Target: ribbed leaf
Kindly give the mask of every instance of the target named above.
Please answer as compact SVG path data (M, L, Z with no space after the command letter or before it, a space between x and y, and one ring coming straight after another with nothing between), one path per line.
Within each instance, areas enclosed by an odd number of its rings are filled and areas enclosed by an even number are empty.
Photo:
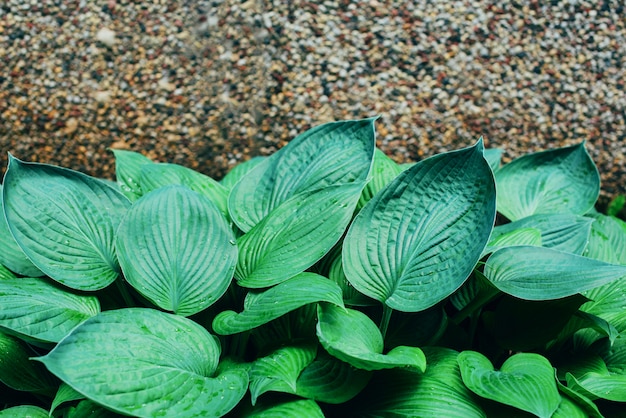
M181 417L223 416L235 406L245 394L248 380L245 371L230 371L215 375L220 353L218 340L196 323L183 317L143 308L129 308L104 312L88 320L77 328L47 355L39 358L50 371L88 398L106 407L121 413L142 417L161 415Z
M45 342L57 342L64 338L71 330L84 321L100 312L99 302L95 297L75 295L49 283L45 279L27 278L0 280L0 326L10 330L18 335Z
M276 208L295 195L335 185L355 182L362 183L366 181L371 167L375 145L374 118L354 121L343 121L330 123L315 127L296 137L287 145L259 164L242 178L233 188L229 200L229 209L233 220L242 231L248 232Z
M243 418L324 418L324 415L321 409L315 401L309 400L293 400L274 405L257 408L251 412L243 415Z
M350 221L363 187L365 183L350 183L301 193L284 202L246 234L239 238L237 242L240 253L235 274L238 284L244 287L257 288L268 287L288 279L310 267L323 257L339 241Z
M243 311L239 313L232 311L224 311L217 315L213 322L213 328L216 333L223 335L233 334L249 330L271 321L287 313L307 304L323 301L343 306L341 290L335 283L323 277L313 273L302 273L290 279L263 292L252 292L247 295Z
M490 235L495 216L495 186L491 170L482 155L483 143L479 141L474 147L438 155L420 162L401 174L370 200L355 218L343 243L343 267L347 278L358 291L399 311L420 311L434 305L448 296L461 286L478 261Z
M4 207L2 202L3 198L0 198L0 265L4 266L16 273L23 276L34 277L38 277L44 274L36 267L32 263L26 256L10 233L4 214ZM0 197L2 194L2 185L0 185Z
M400 174L403 170L399 165L376 147L374 155L373 164L371 172L371 179L363 190L357 206L360 209L375 195Z
M63 418L122 418L126 415L121 415L104 408L101 406L89 400L83 400L74 407L69 408Z
M133 205L120 225L116 244L121 266L126 279L135 289L159 307L186 316L196 313L208 307L223 295L231 282L237 257L237 250L233 233L225 219L214 204L205 197L182 186L173 185L161 188L144 196Z
M587 397L569 388L558 381L557 380L557 384L559 391L563 394L561 399L569 399L573 402L586 413L585 417L592 418L605 418L600 412L595 404ZM565 416L561 415L565 418L569 418L566 414ZM559 412L558 409L555 414Z
M588 290L616 280L626 275L626 266L615 265L576 255L548 248L529 246L503 248L493 253L486 262L484 273L487 278L501 291L522 299L533 300L544 300L561 298Z
M620 219L599 214L592 217L593 221L589 238L589 241L585 255L589 257L610 263L626 265L626 251L622 250L626 247L626 223Z
M418 374L398 369L379 371L366 390L355 400L353 408L360 412L354 416L374 418L401 417L435 417L458 418L486 418L485 414L478 405L472 393L466 388L461 380L457 358L458 353L450 349L444 348L424 348L428 366L424 374Z
M296 392L297 380L303 369L309 365L315 358L317 351L317 346L313 344L307 345L299 345L283 347L276 350L267 356L257 359L253 364L249 372L250 382L250 389L252 404L255 405L258 397L264 393L270 391L287 392L292 394Z
M139 153L131 151L111 149L115 157L116 178L119 186L122 192L126 197L132 201L136 200L144 194L140 184L141 166L152 163L152 160Z
M540 417L551 417L558 407L561 401L557 387L552 366L547 359L537 354L527 353L521 353L513 355L505 361L499 371L495 371L489 359L479 353L471 351L465 351L460 353L457 360L459 364L463 381L468 388L478 395L534 414Z
M333 357L320 350L316 359L303 370L296 383L296 394L302 397L325 403L336 404L343 403L351 399L359 393L367 384L371 376L371 372L357 369L348 364Z
M228 202L228 190L218 182L207 176L191 169L180 165L167 163L160 163L156 164L146 164L141 166L140 180L141 188L144 194L165 186L172 185L183 185L196 192L203 195L213 202L225 217L229 217L227 204Z
M601 374L593 372L589 372L578 378L568 373L567 378L568 386L576 390L580 388L598 398L604 399L617 402L626 402L626 375L610 374Z
M487 246L483 252L483 256L494 252L501 248L517 246L542 246L542 238L541 231L536 228L521 228L512 230L508 232L495 234L495 227L494 231Z
M35 354L26 343L12 336L0 332L0 382L13 389L22 391L26 391L46 395L53 394L58 382L40 363L35 362L29 359Z
M57 407L66 402L70 402L85 399L84 395L81 394L65 383L61 383L51 404L50 411L51 415Z
M81 290L96 290L106 287L118 277L119 270L114 247L114 234L120 220L131 204L122 194L102 181L72 170L44 164L26 163L9 156L9 166L4 180L3 195L4 208L10 231L20 247L37 268L53 279L69 287Z
M238 164L233 167L224 177L220 182L220 184L229 190L233 188L236 183L255 167L267 158L263 156L257 156Z
M520 229L533 228L539 230L541 235L541 245L545 247L552 248L579 255L583 254L589 240L590 232L593 219L577 215L567 214L541 214L537 215L532 215L511 223L495 227L492 233L491 240L497 240L504 235ZM517 245L526 245L521 243Z
M13 407L0 411L0 418L49 418L49 415L47 411L41 408L35 406L27 405Z
M16 278L15 274L2 265L0 265L0 280L11 279L12 279Z
M505 165L496 172L496 180L498 188L497 203L497 208L504 216L513 221L535 214L558 213L568 213L582 215L592 208L598 197L600 185L600 178L597 170L585 148L584 142L577 145L525 155Z
M382 354L384 346L383 338L379 330L369 317L360 311L338 307L328 304L319 304L318 309L317 335L322 346L332 355L348 363L357 368L367 370L377 370L391 368L405 368L424 373L426 366L426 360L422 351L416 347L397 346L386 354Z

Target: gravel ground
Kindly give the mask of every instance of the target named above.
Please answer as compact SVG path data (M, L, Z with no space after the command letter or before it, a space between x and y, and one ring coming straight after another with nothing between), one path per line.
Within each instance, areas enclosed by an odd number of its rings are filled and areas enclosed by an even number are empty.
M137 150L156 160L179 163L219 178L233 165L254 155L269 155L303 130L324 122L381 115L377 127L379 146L398 162L413 161L444 151L471 145L482 134L488 146L504 148L506 161L529 152L573 144L584 140L602 175L603 199L626 192L626 13L623 0L520 0L508 2L480 0L380 1L315 1L101 0L4 0L0 6L0 164L5 167L7 150L22 159L57 164L112 179L115 165L108 147Z

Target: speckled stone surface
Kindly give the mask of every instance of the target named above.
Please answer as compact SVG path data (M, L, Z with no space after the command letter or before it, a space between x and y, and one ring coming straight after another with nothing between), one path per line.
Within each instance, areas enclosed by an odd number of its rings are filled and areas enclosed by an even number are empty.
M482 134L488 147L503 147L505 162L528 152L574 144L584 140L601 173L604 198L626 192L626 11L622 0L522 0L507 2L481 0L379 1L314 1L102 0L4 0L0 6L0 165L6 166L6 151L26 160L58 164L98 176L113 178L114 161L108 147L136 150L156 160L181 164L219 178L233 165L252 156L270 154L309 127L329 121L382 115L377 123L378 145L398 162L418 160L433 154L470 145Z

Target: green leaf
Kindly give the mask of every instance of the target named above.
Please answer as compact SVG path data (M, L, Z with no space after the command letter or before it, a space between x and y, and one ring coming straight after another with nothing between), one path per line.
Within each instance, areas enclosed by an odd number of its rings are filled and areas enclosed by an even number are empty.
M235 274L238 284L243 287L260 288L272 286L290 278L312 266L331 250L344 233L351 219L358 199L365 183L349 183L301 193L284 202L247 233L237 240L240 253Z
M401 174L370 200L355 218L343 243L343 267L347 278L358 291L394 309L407 312L424 310L441 301L459 288L469 275L479 259L491 232L495 216L495 186L491 170L482 155L482 141L474 146L461 150L438 155L420 162Z
M582 410L586 413L585 417L592 418L604 418L598 409L598 408L590 399L583 395L567 387L557 380L557 384L559 391L563 394L562 399L569 399L573 402ZM559 412L559 410L556 411L555 414ZM564 418L568 418L566 415Z
M361 208L375 195L400 174L403 170L399 165L376 147L374 155L373 164L371 172L371 179L367 184L363 191L358 203L357 208Z
M521 353L513 355L505 361L499 371L495 371L490 361L483 355L477 352L469 351L459 353L458 360L463 381L468 388L478 395L534 414L540 417L551 417L558 407L561 401L557 387L552 366L547 359L537 354L529 353Z
M578 387L598 398L604 399L617 402L626 402L626 375L608 374L601 374L594 372L589 372L578 378L568 373L567 378L568 387L570 387L577 391Z
M504 235L520 229L532 228L540 231L541 237L541 245L545 247L551 248L579 255L583 254L588 242L593 221L591 218L564 213L565 214L544 214L532 215L516 221L504 225L496 226L492 231L491 241L498 240ZM531 245L520 242L518 245Z
M590 232L589 241L585 255L592 258L611 263L626 265L626 252L622 250L626 247L626 223L616 218L599 214L594 217Z
M233 233L228 224L215 205L205 197L182 186L173 185L161 188L144 196L133 205L120 225L116 244L120 261L126 280L140 293L161 308L186 316L199 312L211 305L223 295L231 282L237 257L237 250Z
M334 122L315 127L296 137L287 145L260 163L242 178L232 189L229 200L229 209L233 220L242 231L247 232L283 203L295 195L346 183L364 183L367 179L372 162L375 146L374 118L360 120Z
M430 417L463 418L486 418L485 414L475 400L472 393L463 385L457 362L457 351L445 348L431 348L425 347L424 351L426 355L428 367L423 374L418 374L399 369L386 370L378 372L366 390L354 400L352 407L358 411L358 417Z
M52 414L57 408L59 406L64 403L69 402L86 399L85 397L70 386L66 383L62 383L59 387L53 400L51 404L50 413Z
M95 297L75 295L49 283L45 279L29 278L12 279L0 280L0 326L10 330L18 335L45 342L58 342L66 336L71 330L84 321L100 312L99 300Z
M495 174L498 189L497 200L497 207L499 212L512 221L520 219L534 214L559 213L568 213L582 215L591 209L598 198L600 187L600 178L597 170L591 158L586 150L583 142L573 146L524 155L499 169Z
M219 341L198 324L183 317L143 308L130 308L104 312L88 320L78 327L46 356L38 358L52 372L80 393L97 403L120 413L143 417L165 414L169 416L188 417L222 416L232 409L244 396L248 381L245 371L238 370L228 371L215 375L220 353Z
M143 193L146 194L159 188L170 185L183 185L196 192L206 197L213 202L224 216L228 220L228 190L218 182L207 176L191 169L177 164L161 163L156 164L146 164L141 167L140 182Z
M267 158L263 156L257 156L238 164L231 169L224 177L220 182L223 186L229 190L233 188L236 183L255 167Z
M342 244L340 241L325 257L320 263L324 263L322 275L324 275L334 282L338 284L342 291L343 298L346 305L357 306L369 306L376 305L377 302L367 297L355 289L346 278L343 268L342 259Z
M251 400L253 405L255 405L259 396L269 391L274 391L290 393L296 393L297 380L303 369L313 362L316 356L317 350L317 346L313 344L300 344L293 346L281 347L268 355L257 359L253 364L249 372Z
M72 170L44 164L25 163L9 155L9 166L4 180L3 197L5 215L12 234L20 247L37 268L53 279L71 288L91 291L101 289L113 282L120 275L114 247L114 233L130 202L119 192L102 181Z
M501 248L519 246L542 246L542 238L541 231L536 228L520 228L512 230L508 232L495 234L495 227L494 231L487 246L483 252L483 256L494 252Z
M0 265L0 280L13 279L17 278L16 277L12 272L2 265Z
M8 268L12 271L22 276L37 277L44 275L26 256L12 236L5 218L4 215L4 210L3 199L0 198L0 264ZM2 185L0 185L0 197L2 193Z
M141 167L147 164L153 164L152 160L139 153L131 151L111 149L115 156L116 174L117 182L122 192L126 197L132 201L136 200L144 194L140 184Z
M224 311L217 315L213 322L213 328L216 333L223 335L228 335L250 330L275 319L289 312L308 304L323 301L343 306L341 290L335 283L314 273L302 273L292 278L263 292L250 292L245 299L244 309L240 314L233 311Z
M359 393L368 383L371 376L371 372L357 369L348 364L337 359L320 350L316 359L303 370L296 383L296 394L302 397L325 403L336 404L341 404L351 399Z
M29 360L35 354L26 343L12 336L0 332L0 382L13 389L47 395L54 393L58 381L39 363Z
M621 212L624 208L626 204L626 195L616 195L609 203L607 209L607 215L612 216L618 216L619 212Z
M553 249L530 246L519 246L499 249L490 256L485 265L484 274L499 290L521 299L534 300L543 300L563 298L606 284L618 279L626 274L626 266L619 266L564 252Z
M0 411L0 418L49 418L49 415L47 411L41 408L35 406L27 405L13 407Z
M484 150L484 155L490 167L494 173L499 170L501 162L501 158L504 150L497 148L493 148Z
M332 355L348 363L357 368L367 370L377 370L391 368L405 368L415 371L424 372L426 365L426 360L423 352L416 347L397 346L386 354L382 354L384 346L383 338L379 330L369 317L360 311L338 307L328 304L319 304L318 309L317 335L322 346Z
M84 400L80 402L74 407L71 407L63 418L121 418L125 416L113 412L89 400Z
M251 412L242 416L245 418L324 418L324 415L321 409L315 401L309 400L292 400L273 405L256 408Z

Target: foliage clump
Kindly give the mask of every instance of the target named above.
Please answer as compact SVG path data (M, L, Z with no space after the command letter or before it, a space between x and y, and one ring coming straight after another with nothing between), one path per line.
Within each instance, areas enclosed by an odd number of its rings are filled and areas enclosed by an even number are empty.
M220 182L180 165L153 162L139 153L115 150L117 183L100 180L66 168L20 161L11 155L2 187L2 218L0 225L0 417L173 416L179 417L234 416L256 417L391 416L485 417L496 416L583 417L617 416L626 399L626 223L593 210L599 193L599 175L583 144L530 154L501 167L499 150L484 149L482 139L471 147L437 155L411 165L398 165L375 147L374 119L328 123L305 132L270 157L253 159L236 167Z

